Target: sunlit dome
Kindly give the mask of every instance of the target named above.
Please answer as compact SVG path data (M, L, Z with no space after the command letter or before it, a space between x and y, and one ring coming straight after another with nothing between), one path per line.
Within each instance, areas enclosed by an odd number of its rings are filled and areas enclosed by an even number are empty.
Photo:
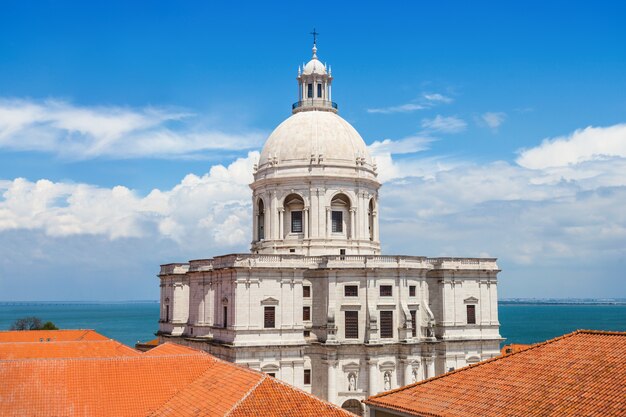
M317 156L322 155L325 162L344 162L354 164L357 158L365 158L364 162L371 165L371 158L364 141L356 130L346 121L335 113L326 111L308 111L294 114L287 119L274 130L266 142L261 153L259 165L263 166L272 158L278 158L281 164L297 162L309 163L312 155Z

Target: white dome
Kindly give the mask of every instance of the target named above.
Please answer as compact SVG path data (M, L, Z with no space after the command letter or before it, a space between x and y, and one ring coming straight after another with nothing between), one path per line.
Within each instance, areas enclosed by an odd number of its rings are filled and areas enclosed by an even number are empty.
M303 73L304 75L317 74L323 75L326 74L326 69L324 65L318 59L314 58L313 58L304 66Z
M265 165L270 158L277 157L280 165L295 162L309 163L313 154L317 157L322 154L323 162L340 162L354 164L358 157L365 158L365 162L371 166L372 162L365 143L357 131L346 121L335 113L327 111L306 111L293 114L276 128L269 137L264 146L260 156L259 167Z

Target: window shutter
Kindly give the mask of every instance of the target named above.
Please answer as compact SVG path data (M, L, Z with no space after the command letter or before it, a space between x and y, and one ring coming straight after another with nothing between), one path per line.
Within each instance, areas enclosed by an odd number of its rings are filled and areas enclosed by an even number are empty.
M306 321L310 321L311 319L311 307L307 306L304 306L303 309L303 320Z
M393 338L394 334L393 329L393 311L380 311L380 338Z
M475 324L476 322L476 320L475 305L467 305L467 323L470 324Z
M416 337L416 328L417 330L416 321L416 310L410 310L411 319L412 323L412 337Z
M302 211L292 211L291 214L291 232L294 233L302 233L303 229L302 222Z
M392 286L390 285L381 285L380 288L380 296L388 297L392 296Z
M271 306L273 307L265 307L264 312L264 327L267 328L275 328L275 307Z
M357 297L358 295L358 286L356 285L346 285L344 288L344 296L347 297Z
M335 233L342 233L343 231L343 212L339 211L332 211L332 232Z
M345 339L358 339L359 336L358 331L358 311L345 311Z

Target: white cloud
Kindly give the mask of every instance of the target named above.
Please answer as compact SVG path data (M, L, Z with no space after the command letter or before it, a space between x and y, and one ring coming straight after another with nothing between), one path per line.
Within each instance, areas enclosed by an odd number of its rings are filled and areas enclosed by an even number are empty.
M373 108L367 109L367 113L393 114L391 113L406 113L431 108L437 105L451 103L453 99L438 93L424 93L418 99L414 100L409 103L393 106L378 108Z
M84 159L101 157L116 158L155 157L166 158L186 156L211 151L245 150L259 147L265 135L254 131L228 132L215 128L205 128L199 118L190 113L160 108L133 109L120 107L79 107L63 101L55 100L37 101L13 99L0 99L0 149L47 152L69 158Z
M189 174L171 190L154 190L144 197L125 187L102 188L85 184L56 183L46 180L31 182L21 178L0 183L1 196L0 203L0 232L19 229L42 230L47 236L58 237L81 235L103 235L111 239L146 237L157 231L160 236L170 238L183 246L193 245L204 240L204 244L221 244L229 247L246 243L249 230L249 184L252 180L252 166L258 160L259 152L250 152L247 157L238 159L227 167L221 165L213 166L208 174L201 177Z
M467 128L467 123L463 120L457 117L453 116L444 116L438 115L432 119L422 119L422 128L432 131L446 133L458 133L463 131Z
M505 112L487 112L482 114L480 118L481 122L488 127L495 130L503 124L507 116Z
M423 93L423 98L429 102L433 103L438 102L447 104L453 102L453 99L449 97L443 95L439 93Z
M414 103L407 103L400 105L381 108L377 108L367 109L367 113L379 113L383 114L412 112L417 110L421 110L427 108L423 105Z
M521 151L516 162L522 166L533 169L541 169L553 167L564 167L587 161L618 157L622 158L626 157L626 124L619 124L607 127L589 127L577 130L568 136L544 139L540 146Z

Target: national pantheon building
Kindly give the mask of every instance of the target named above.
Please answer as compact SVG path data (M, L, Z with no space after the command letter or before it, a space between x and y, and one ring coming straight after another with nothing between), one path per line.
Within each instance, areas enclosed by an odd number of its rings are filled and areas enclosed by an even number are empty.
M379 237L379 188L377 169L360 134L338 114L338 107L332 100L332 72L318 58L315 44L311 60L298 71L298 101L292 105L292 115L277 127L267 139L255 169L252 187L252 241L250 253L232 254L161 266L159 339L199 348L226 360L259 370L361 415L361 400L368 396L415 382L498 355L500 340L498 316L496 259L382 255Z

